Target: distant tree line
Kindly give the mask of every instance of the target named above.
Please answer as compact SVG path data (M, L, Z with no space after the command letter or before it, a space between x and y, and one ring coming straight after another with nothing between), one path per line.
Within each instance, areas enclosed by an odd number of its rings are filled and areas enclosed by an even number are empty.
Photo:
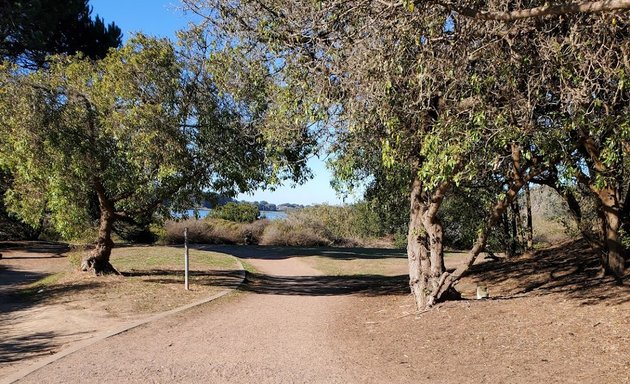
M290 203L275 204L264 201L254 201L238 200L234 198L211 193L198 205L201 207L210 209L223 206L230 203L252 204L257 206L260 211L284 211L292 209L298 209L306 207L300 204Z

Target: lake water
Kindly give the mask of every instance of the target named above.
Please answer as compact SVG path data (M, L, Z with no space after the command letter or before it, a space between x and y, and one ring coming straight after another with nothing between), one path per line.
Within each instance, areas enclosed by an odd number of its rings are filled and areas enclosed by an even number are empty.
M260 218L266 218L270 220L281 220L287 218L287 213L283 211L260 211ZM201 209L197 211L199 219L204 218L209 214L210 210L208 209ZM194 210L187 210L189 217L193 218L195 217Z
M288 214L284 211L261 211L260 213L261 218L266 218L270 220L279 220L286 219Z

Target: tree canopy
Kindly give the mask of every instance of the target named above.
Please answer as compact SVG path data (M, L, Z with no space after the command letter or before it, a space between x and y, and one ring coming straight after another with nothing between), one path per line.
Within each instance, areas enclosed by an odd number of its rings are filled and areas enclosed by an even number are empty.
M92 9L88 4L88 0L71 0L67 1L51 0L30 1L12 0L1 0L0 5L0 57L29 68L36 68L45 64L46 56L59 53L74 54L81 52L86 56L92 58L103 58L109 49L120 45L122 37L120 28L113 23L106 25L103 19L97 16L93 19L91 15Z
M111 247L111 225L118 220L142 220L158 210L167 216L174 210L189 208L194 201L201 201L205 189L229 194L257 187L278 173L271 163L264 139L258 131L226 97L221 97L206 66L197 66L197 62L183 59L191 56L184 46L180 52L167 40L137 35L119 50L112 51L102 60L94 61L79 55L71 57L60 56L52 58L46 71L26 72L6 64L0 73L0 118L6 133L0 140L1 165L12 171L14 182L6 197L8 207L26 221L33 222L47 211L58 231L69 237L90 225L90 204L97 195L100 229L96 248L86 266L103 273L111 270L108 260Z
M410 204L408 243L410 283L420 308L428 307L447 293L487 244L489 230L499 222L523 187L536 180L560 174L558 180L569 184L586 183L599 198L605 249L604 269L618 276L623 275L623 258L618 237L620 218L629 208L622 202L627 194L627 153L628 59L627 18L616 12L603 12L626 7L625 2L600 2L587 7L527 1L509 5L494 1L474 6L498 11L473 11L459 2L326 1L310 4L290 0L222 2L188 0L187 7L203 16L211 40L231 56L231 71L247 78L259 67L273 67L273 80L292 95L290 99L270 96L267 101L283 111L282 117L308 116L319 122L312 125L330 145L324 147L332 152L339 181L353 182L368 180L398 191L405 188ZM473 191L482 187L489 193L488 206L480 207L478 235L465 266L450 274L443 265L443 230L438 213L442 203L454 186L460 191ZM544 18L562 13L562 18Z

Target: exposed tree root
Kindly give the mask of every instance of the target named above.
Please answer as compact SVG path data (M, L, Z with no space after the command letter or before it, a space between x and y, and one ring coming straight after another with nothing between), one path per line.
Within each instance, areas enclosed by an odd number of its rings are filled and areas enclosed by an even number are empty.
M81 271L93 271L97 275L121 275L121 273L115 269L109 261L105 260L100 260L95 257L91 255L83 259L81 266Z

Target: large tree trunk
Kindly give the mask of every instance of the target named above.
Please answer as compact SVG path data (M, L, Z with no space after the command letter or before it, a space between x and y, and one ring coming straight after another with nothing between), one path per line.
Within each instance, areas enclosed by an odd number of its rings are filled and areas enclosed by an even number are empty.
M436 300L439 300L452 291L454 286L464 275L473 264L480 253L485 249L490 231L501 219L508 206L517 198L519 192L526 183L527 183L541 171L530 169L528 177L524 177L521 170L520 157L521 154L520 147L514 144L512 146L512 158L514 162L512 175L513 181L510 187L502 198L495 204L489 217L488 217L473 246L468 253L465 262L460 265L454 272L450 273L445 272L442 276L438 285L438 289L433 292Z
M598 213L602 223L601 228L603 235L606 253L602 258L603 273L613 275L620 283L623 278L625 266L624 247L621 242L620 233L625 202L622 201L621 188L623 178L619 172L616 179L609 179L603 188L598 186L595 177L591 176L597 174L605 175L612 170L623 168L623 155L616 163L607 165L601 158L601 152L597 142L584 130L582 139L583 153L590 157L591 162L589 176L579 173L578 178L587 185L597 197L601 205Z
M410 198L410 218L409 222L407 251L409 272L409 285L418 310L426 308L426 298L427 282L425 278L427 275L425 272L430 269L427 245L426 233L423 227L422 220L422 189L420 181L416 178L413 183Z
M508 192L506 197L496 203L484 226L480 232L473 246L469 251L464 262L452 273L444 273L440 281L438 288L435 292L436 300L440 300L447 292L452 291L454 284L459 281L473 264L480 253L485 249L490 231L500 220L504 212L511 202L516 196L522 186L522 182L516 182Z
M421 182L415 177L412 187L408 239L408 259L411 291L414 297L418 310L424 310L434 305L437 297L434 293L439 289L441 278L445 271L443 248L443 228L437 216L438 210L449 187L448 183L441 184L430 197L423 192ZM455 292L450 293L456 296Z
M111 237L112 229L115 219L114 204L106 197L103 186L97 182L96 187L97 193L99 198L100 216L98 237L96 242L95 247L87 257L83 259L81 267L83 271L94 271L96 275L113 274L120 274L111 264L110 259L111 251L114 244Z
M605 224L604 231L607 253L602 254L602 265L606 273L612 275L620 281L624 276L625 264L624 251L624 247L621 241L619 231L621 227L621 208L619 204L618 196L615 190L611 188L606 188L601 190L598 194L602 204L602 214Z

